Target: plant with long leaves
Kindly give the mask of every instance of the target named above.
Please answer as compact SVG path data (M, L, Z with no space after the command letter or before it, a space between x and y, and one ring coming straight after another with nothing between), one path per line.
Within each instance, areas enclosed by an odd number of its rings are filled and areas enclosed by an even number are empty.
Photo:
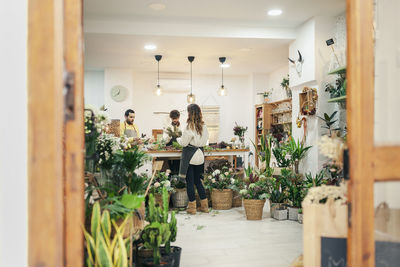
M333 132L331 131L339 131L342 129L339 127L334 128L334 124L337 122L337 118L336 120L335 117L337 113L337 111L336 111L329 115L326 113L324 113L324 117L317 116L321 119L321 120L325 122L325 125L320 127L327 129L328 129L329 133L329 136L332 136Z
M259 157L260 157L260 161L265 164L265 169L267 169L267 170L271 169L270 164L271 160L272 146L272 141L273 137L270 135L262 135L260 138L260 147L259 147L253 142L252 141L255 150Z
M108 266L114 267L115 266L128 267L128 256L126 244L129 238L124 240L123 235L125 227L129 218L129 215L119 227L114 220L110 220L110 213L106 210L101 213L99 204L97 201L93 207L91 221L90 233L84 229L84 234L86 242L86 250L87 252L86 265L95 267ZM112 235L112 225L116 231L113 237Z
M300 142L300 140L295 141L294 138L290 138L286 148L287 151L290 156L290 161L292 165L299 161L305 157L307 152L312 146L305 146L303 142Z
M277 162L278 167L284 168L289 166L291 162L290 163L290 158L287 158L288 154L288 152L286 148L286 142L285 144L282 140L281 142L276 142L276 144L274 148L272 150L273 153Z
M287 169L283 169L281 172L281 181L284 186L286 191L287 191L289 201L293 207L299 208L301 207L301 203L304 198L305 194L304 193L304 187L303 180L301 176Z

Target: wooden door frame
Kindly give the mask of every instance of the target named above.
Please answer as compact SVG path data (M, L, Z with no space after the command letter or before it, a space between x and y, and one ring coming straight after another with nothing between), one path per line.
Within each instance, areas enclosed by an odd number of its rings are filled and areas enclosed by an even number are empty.
M83 266L83 247L82 228L84 215L83 194L83 158L84 152L83 115L83 41L82 18L82 0L29 0L28 6L28 169L28 266ZM73 120L64 121L64 103L63 88L65 71L74 73L75 81L74 111L75 115Z
M400 181L400 146L375 147L374 142L374 92L375 88L374 79L375 54L374 27L374 9L373 0L347 0L347 90L348 94L347 101L348 141L350 160L350 180L348 190L349 196L349 225L347 254L349 267L370 267L375 266L374 210L374 183L385 181Z

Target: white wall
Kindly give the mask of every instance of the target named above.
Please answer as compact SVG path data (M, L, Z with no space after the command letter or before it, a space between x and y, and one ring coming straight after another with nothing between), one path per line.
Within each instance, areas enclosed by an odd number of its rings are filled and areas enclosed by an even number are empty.
M0 111L2 115L2 129L0 133L0 246L0 266L27 266L27 70L27 54L26 50L27 40L27 0L20 1L0 1L0 31L2 38L0 45L0 73L4 74L1 79L2 83L0 102Z
M85 71L84 74L84 92L85 104L88 104L93 105L97 107L101 107L104 103L104 71Z
M135 110L136 116L135 122L138 126L141 133L145 133L150 137L152 129L161 129L167 115L158 115L152 113L156 111L168 112L173 109L186 110L187 105L186 98L188 91L183 88L177 88L175 93L164 93L161 97L156 97L153 93L154 86L156 85L156 73L136 73L130 70L124 69L105 69L105 89L104 91L105 103L111 118L116 119L123 119L123 115L126 109L131 108ZM220 106L220 128L219 141L229 141L233 136L233 129L235 121L240 125L249 127L246 137L253 138L254 134L253 125L253 95L251 85L251 81L249 76L225 76L224 80L224 84L228 91L228 96L224 97L217 96L217 91L220 85L220 76L208 75L199 75L193 74L193 92L196 96L196 103L200 105L216 105ZM129 89L128 99L121 103L114 102L110 97L109 91L113 86L119 84L125 86ZM191 77L187 74L165 74L161 73L159 78L163 79L170 78L186 80ZM182 119L186 116L183 114Z
M273 88L272 94L271 97L271 102L277 101L288 98L288 97L285 90L281 87L281 83L284 77L286 79L289 71L288 66L288 64L286 64L279 68L278 68L274 71L269 73L268 76L268 88Z

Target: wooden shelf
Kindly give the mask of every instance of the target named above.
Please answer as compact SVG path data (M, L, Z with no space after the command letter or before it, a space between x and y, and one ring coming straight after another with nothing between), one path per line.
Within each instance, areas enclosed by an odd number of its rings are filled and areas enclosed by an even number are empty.
M290 124L293 122L289 121L291 122L287 122L275 123L271 123L271 125L279 125Z
M276 115L288 113L292 113L292 110L288 110L286 111L276 112L272 112L271 115Z
M291 102L292 100L292 98L289 98L285 99L278 101L268 103L266 104L276 105L286 102Z

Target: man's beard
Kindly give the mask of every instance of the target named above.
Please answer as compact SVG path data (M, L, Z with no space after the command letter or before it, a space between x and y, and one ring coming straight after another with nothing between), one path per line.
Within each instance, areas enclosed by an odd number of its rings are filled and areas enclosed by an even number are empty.
M133 123L133 121L127 120L126 119L126 123L130 125L134 124Z
M177 122L174 122L170 123L174 126L180 127L178 126L180 126L180 122L178 120Z

